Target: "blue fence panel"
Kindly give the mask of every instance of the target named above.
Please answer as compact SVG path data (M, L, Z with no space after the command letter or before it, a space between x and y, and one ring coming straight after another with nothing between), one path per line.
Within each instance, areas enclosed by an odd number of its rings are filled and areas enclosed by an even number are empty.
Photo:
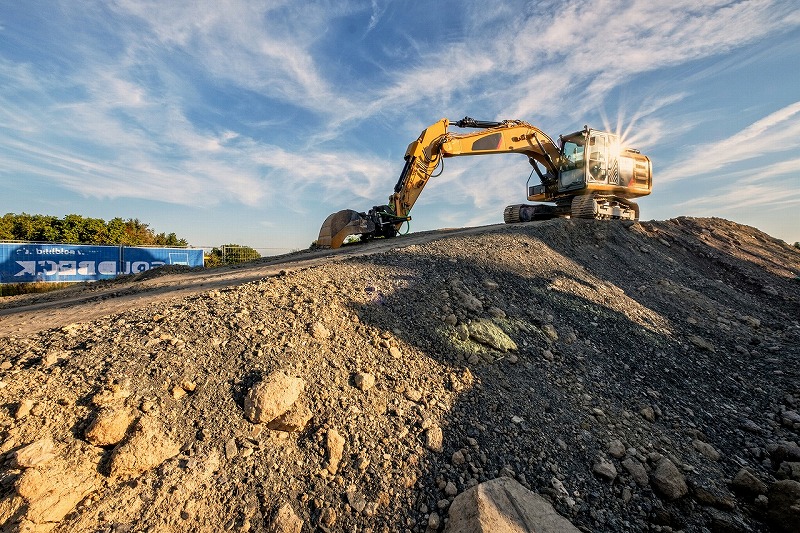
M108 279L116 277L118 270L119 246L86 246L51 244L0 244L0 283L14 283L44 281L49 282L63 282Z
M145 271L162 265L183 265L193 267L204 266L204 255L202 249L166 248L123 247L120 274L133 274Z
M0 283L49 282L73 282L112 279L118 275L141 272L163 265L172 265L203 266L203 249L125 247L52 244L32 244L0 243Z

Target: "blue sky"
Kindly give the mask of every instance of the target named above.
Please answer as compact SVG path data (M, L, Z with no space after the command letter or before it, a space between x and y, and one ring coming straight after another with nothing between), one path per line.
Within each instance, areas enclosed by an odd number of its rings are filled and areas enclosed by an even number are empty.
M643 220L682 216L718 216L751 225L789 242L800 241L800 6L792 0L703 1L595 0L591 2L535 1L284 1L0 0L0 212L139 218L157 231L173 231L198 246L240 243L277 253L310 245L327 215L342 208L366 210L387 200L401 170L406 146L428 125L442 118L524 119L555 137L589 126L627 133L626 141L653 159L654 193L640 202ZM525 202L525 182L531 169L522 155L447 159L443 175L431 180L412 212L411 230L500 223L504 205Z

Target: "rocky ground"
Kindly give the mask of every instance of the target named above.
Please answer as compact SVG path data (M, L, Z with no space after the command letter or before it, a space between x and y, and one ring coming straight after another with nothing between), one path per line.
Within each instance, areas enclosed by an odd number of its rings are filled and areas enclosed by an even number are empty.
M127 310L43 329L0 324L0 522L5 531L300 531L415 531L433 531L448 528L454 499L472 487L497 478L510 478L551 502L556 511L582 531L798 531L800 511L800 251L753 228L718 219L682 219L637 223L565 220L495 227L468 235L442 233L414 241L399 238L373 253L287 270L245 284L141 300Z

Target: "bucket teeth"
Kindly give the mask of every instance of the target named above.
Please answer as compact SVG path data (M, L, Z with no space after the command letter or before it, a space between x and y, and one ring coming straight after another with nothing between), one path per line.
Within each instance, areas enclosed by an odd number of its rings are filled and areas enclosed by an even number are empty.
M353 235L373 234L375 231L375 225L365 214L352 210L346 209L334 213L327 217L322 226L317 241L317 246L321 248L330 248L335 249L340 247L348 236Z

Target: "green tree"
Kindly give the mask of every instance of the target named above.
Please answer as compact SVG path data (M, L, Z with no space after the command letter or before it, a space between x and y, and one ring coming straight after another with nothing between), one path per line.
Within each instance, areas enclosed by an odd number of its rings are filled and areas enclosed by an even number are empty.
M102 219L85 217L75 214L70 214L61 219L53 216L6 213L0 220L0 240L12 240L71 243L78 244L145 245L178 246L187 246L188 242L173 233L156 233L145 223L137 219L114 218L107 223Z

